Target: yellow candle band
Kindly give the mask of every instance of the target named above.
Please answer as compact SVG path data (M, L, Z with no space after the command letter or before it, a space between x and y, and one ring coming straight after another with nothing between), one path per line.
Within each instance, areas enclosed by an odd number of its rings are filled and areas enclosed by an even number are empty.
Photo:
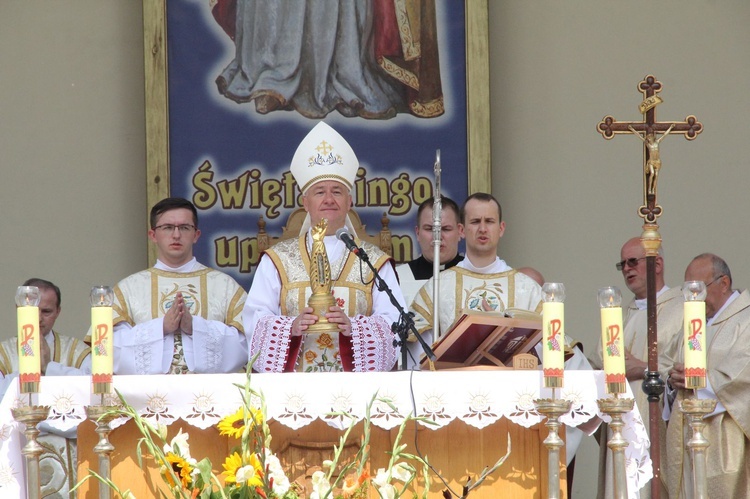
M19 370L21 393L38 393L41 376L40 336L39 327L39 309L35 306L23 306L17 308L17 327Z
M608 394L620 394L626 392L625 381L626 383L625 356L623 337L622 312L621 307L607 307L601 309L601 321L602 353L605 375L605 382Z
M564 372L564 350L565 346L564 327L564 303L560 302L544 302L542 306L543 332L544 336L543 340L542 353L543 372L545 387L550 388L558 388L563 386Z
M706 384L706 376L705 305L705 301L686 301L684 304L684 346L685 384L687 389L694 389L705 388Z
M91 322L92 326L91 335L92 363L92 371L93 393L107 393L111 392L111 386L113 371L113 314L112 307L92 307L91 312Z

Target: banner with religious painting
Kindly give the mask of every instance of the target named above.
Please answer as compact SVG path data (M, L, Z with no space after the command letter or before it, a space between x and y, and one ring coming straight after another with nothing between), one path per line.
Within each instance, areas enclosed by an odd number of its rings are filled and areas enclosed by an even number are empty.
M144 0L149 190L149 207L166 195L189 198L198 208L202 235L194 250L200 262L227 272L247 288L260 256L257 243L258 221L262 215L267 233L279 236L289 214L302 203L288 167L297 145L320 119L346 137L361 163L353 191L355 208L372 235L380 229L383 212L390 220L395 260L405 262L421 254L413 232L418 205L433 194L435 151L441 149L442 192L460 203L470 191L489 190L489 153L485 131L476 135L476 143L470 144L472 122L467 104L467 29L472 18L486 21L486 6L469 8L464 2L441 0ZM479 172L472 183L469 167Z

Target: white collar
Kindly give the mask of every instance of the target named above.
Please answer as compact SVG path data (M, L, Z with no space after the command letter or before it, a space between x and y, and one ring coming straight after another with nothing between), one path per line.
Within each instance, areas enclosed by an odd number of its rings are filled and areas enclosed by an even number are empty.
M647 298L642 298L644 299L635 299L634 303L635 307L639 310L645 310L647 307ZM669 288L669 287L665 285L662 289L657 292L657 298L662 294L670 289Z
M496 256L495 261L484 267L477 267L472 264L468 256L466 256L463 260L457 264L457 266L476 273L485 274L491 274L505 272L513 269L507 265L505 261Z
M154 268L161 270L179 273L187 273L193 271L198 264L197 260L194 256L190 261L176 268L171 267L161 261L157 259L156 263L154 266Z

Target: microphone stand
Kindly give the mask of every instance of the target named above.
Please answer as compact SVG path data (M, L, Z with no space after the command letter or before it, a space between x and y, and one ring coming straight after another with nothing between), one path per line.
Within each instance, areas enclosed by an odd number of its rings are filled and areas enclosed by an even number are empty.
M378 290L387 294L392 304L399 312L399 321L392 324L392 330L397 337L393 342L394 346L400 347L402 361L401 366L402 370L407 370L407 342L410 330L414 334L426 355L433 363L436 359L435 354L416 329L412 312L406 312L399 302L396 299L392 291L381 277L376 268L372 265L366 252L361 247L349 248L361 261L365 262L372 272Z

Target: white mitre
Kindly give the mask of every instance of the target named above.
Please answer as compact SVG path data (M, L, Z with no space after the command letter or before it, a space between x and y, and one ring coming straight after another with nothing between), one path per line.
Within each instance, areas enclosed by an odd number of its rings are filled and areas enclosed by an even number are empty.
M336 131L324 122L319 122L307 135L299 145L293 157L290 168L296 182L303 194L318 182L329 180L338 181L351 190L353 186L359 166L358 159L348 142ZM310 218L309 213L302 225L301 234L307 231L310 226ZM352 234L356 236L348 216L345 224Z
M359 167L359 162L352 148L344 138L330 126L323 122L319 122L302 141L298 147L292 160L290 170L303 194L313 185L321 181L332 180L340 182L351 190Z

